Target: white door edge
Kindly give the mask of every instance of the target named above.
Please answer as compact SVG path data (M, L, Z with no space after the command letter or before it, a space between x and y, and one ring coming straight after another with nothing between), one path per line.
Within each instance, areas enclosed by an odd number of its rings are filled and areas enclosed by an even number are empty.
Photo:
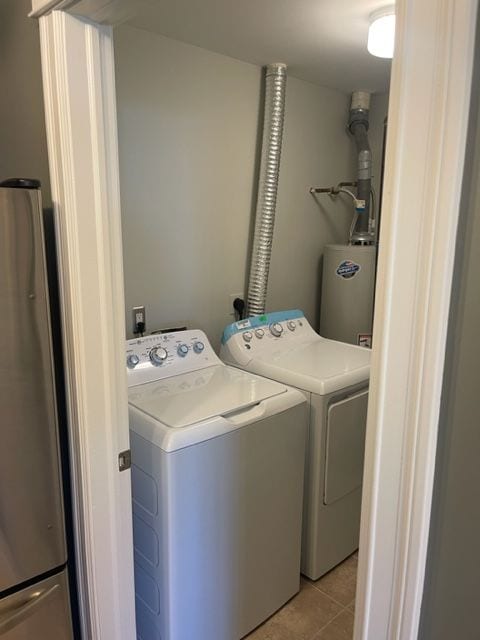
M73 492L82 629L84 638L95 640L131 640L136 637L135 629L130 471L119 472L118 453L129 448L127 389L124 356L125 333L120 208L113 50L111 28L91 24L59 10L40 18L42 65L50 172L59 257L59 267Z
M459 3L454 0L403 0L397 3L397 44L392 76L376 307L365 468L356 615L355 640L411 640L417 637L421 608L428 538L444 360L469 107L475 34L476 2L471 0Z

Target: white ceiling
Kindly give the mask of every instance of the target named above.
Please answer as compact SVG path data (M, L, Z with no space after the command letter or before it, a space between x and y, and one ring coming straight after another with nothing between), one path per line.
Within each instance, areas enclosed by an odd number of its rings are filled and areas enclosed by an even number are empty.
M135 5L136 16L129 20L129 24L216 52L259 65L275 62L286 62L290 74L302 79L348 92L358 88L380 93L388 90L391 61L374 58L366 50L369 17L372 12L389 4L389 0L142 0Z

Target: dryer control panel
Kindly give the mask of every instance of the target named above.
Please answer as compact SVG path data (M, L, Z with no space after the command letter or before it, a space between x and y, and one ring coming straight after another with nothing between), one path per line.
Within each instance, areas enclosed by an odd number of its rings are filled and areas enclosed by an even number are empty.
M211 346L205 333L199 330L188 330L162 334L155 334L139 338L131 339L126 342L126 360L128 383L129 387L147 383L183 373L222 364Z
M252 317L229 325L225 328L222 338L221 356L224 361L245 366L255 355L278 349L281 344L281 349L287 349L289 344L296 345L309 342L319 337L306 319L302 311L298 310L289 310L287 311L275 312Z

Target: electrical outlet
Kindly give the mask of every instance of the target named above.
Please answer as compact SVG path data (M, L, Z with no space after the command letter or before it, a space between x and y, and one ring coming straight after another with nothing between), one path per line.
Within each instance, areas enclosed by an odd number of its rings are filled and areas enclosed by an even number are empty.
M241 292L240 293L236 293L232 294L229 295L229 308L228 306L229 311L229 315L233 318L235 318L235 310L233 306L234 301L237 297L238 298L244 299L244 294L245 293Z
M133 333L136 334L141 333L145 333L146 327L145 306L136 306L138 307L133 307L132 311L133 321Z

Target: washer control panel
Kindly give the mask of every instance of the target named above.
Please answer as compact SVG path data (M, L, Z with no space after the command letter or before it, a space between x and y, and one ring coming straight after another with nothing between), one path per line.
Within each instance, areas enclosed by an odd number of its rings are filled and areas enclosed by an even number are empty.
M226 362L246 365L251 358L262 353L272 352L282 348L287 348L289 344L307 342L318 337L306 319L302 311L298 310L290 310L254 316L227 326L224 331L220 356Z
M187 330L132 339L126 342L126 362L128 382L129 387L212 366L221 364L204 332L197 330Z

